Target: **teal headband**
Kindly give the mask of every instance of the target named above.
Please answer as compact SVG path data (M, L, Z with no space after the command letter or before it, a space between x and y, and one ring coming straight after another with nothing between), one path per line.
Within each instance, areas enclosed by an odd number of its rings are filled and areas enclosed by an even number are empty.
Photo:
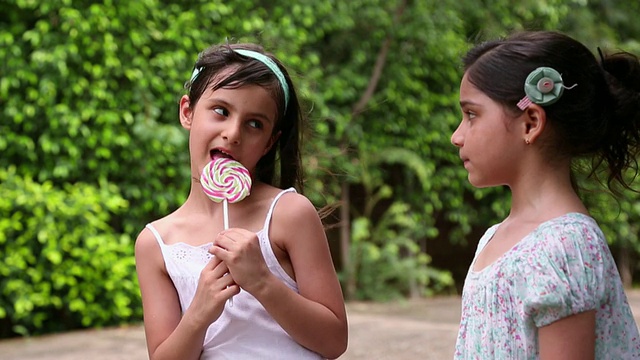
M283 73L277 65L272 59L265 55L261 53L255 51L243 49L234 49L235 52L239 54L247 57L252 58L261 62L269 68L275 75L279 81L281 85L284 95L285 108L285 112L288 107L289 97L289 88L285 77ZM190 79L190 83L193 84L199 74L205 67L200 67L194 69Z

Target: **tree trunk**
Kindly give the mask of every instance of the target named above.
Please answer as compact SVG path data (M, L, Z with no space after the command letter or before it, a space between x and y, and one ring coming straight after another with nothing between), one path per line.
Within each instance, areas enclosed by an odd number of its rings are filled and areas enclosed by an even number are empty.
M356 278L356 272L350 257L350 233L351 229L350 220L350 206L349 183L345 181L341 184L341 201L340 244L342 255L342 267L345 274L345 299L352 299L355 295L357 283ZM390 48L392 39L392 34L388 34L383 42L377 57L367 88L359 100L352 109L351 114L351 122L365 110L368 103L374 94L383 71ZM394 16L394 24L399 23L402 14L406 7L406 0L402 0L396 9ZM340 144L346 155L349 144L347 139L343 138Z
M618 266L623 285L626 289L631 288L632 284L632 273L631 268L630 253L628 247L625 245L621 246L619 251Z
M340 228L340 242L342 266L345 276L345 298L350 300L354 298L356 287L355 271L354 271L351 259L350 234L351 229L350 220L350 205L349 182L344 181L341 186Z

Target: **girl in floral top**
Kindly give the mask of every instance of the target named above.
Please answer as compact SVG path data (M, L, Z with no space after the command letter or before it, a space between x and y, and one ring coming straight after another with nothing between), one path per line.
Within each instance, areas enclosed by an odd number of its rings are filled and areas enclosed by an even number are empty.
M640 146L640 64L637 57L627 53L600 55L600 61L584 46L570 37L554 32L522 32L505 39L483 43L471 50L464 59L465 72L460 86L460 103L464 118L450 140L458 149L470 182L474 187L508 186L511 191L511 209L507 218L487 230L480 241L464 285L461 322L455 353L455 359L640 359L640 336L625 295L617 269L602 232L579 198L571 173L572 160L586 157L606 168L610 187L616 182L627 188L632 186L623 176L630 165L634 165Z

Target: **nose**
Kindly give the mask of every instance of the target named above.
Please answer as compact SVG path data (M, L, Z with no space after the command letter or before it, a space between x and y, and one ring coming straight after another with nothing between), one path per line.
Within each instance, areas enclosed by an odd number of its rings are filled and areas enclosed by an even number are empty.
M453 133L451 137L451 142L454 146L459 147L457 148L462 147L464 139L462 129L463 123L462 121Z
M223 139L230 143L235 144L240 144L242 134L241 130L240 121L229 119L228 118L226 126L223 131L221 135L222 135Z

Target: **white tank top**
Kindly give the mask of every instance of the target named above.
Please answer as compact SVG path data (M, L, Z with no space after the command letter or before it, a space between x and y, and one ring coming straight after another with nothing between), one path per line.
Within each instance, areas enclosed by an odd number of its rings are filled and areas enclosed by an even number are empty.
M285 360L323 359L320 355L305 348L293 340L267 312L261 304L249 293L241 289L240 293L234 296L232 305L227 304L220 317L208 327L204 342L201 360L225 359L234 360L274 359ZM212 242L195 247L182 242L166 245L158 232L151 224L146 224L159 243L167 271L173 282L179 296L182 312L188 308L195 294L200 273L212 256L208 251ZM270 271L293 291L298 292L297 284L284 270L279 264L271 246L269 236L269 226L273 211L279 198L287 192L296 192L291 188L278 193L273 202L266 217L263 229L257 232L262 254Z

